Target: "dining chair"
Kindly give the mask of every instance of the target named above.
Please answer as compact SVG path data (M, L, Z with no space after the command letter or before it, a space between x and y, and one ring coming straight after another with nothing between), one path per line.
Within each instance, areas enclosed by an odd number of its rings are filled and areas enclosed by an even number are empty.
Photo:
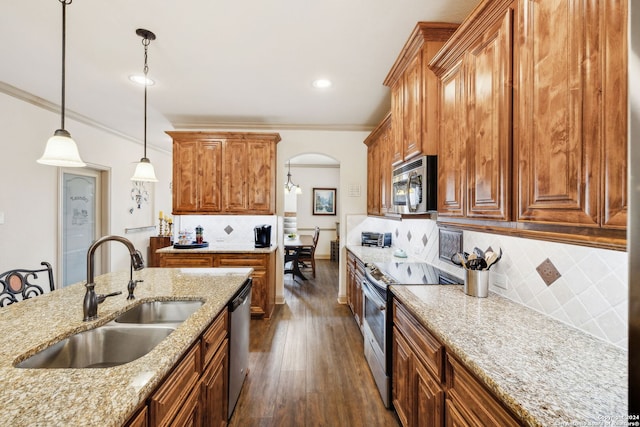
M311 247L306 247L301 249L298 254L298 259L299 265L305 268L312 268L312 275L315 279L316 275L315 256L315 252L319 238L320 228L316 225L312 241L313 242ZM308 261L309 265L306 264Z
M5 307L11 304L33 297L41 295L45 293L45 288L48 281L48 290L51 291L55 290L52 266L47 262L44 261L40 264L45 267L38 269L13 269L0 274L0 284L2 287L0 291L0 307ZM44 273L48 273L39 279L38 273Z

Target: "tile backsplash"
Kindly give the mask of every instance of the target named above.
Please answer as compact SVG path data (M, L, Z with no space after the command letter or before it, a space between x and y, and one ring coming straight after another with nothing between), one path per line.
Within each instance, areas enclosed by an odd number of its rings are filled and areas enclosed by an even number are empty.
M174 217L174 239L180 230L194 231L195 227L199 225L203 227L203 238L212 244L219 243L238 245L254 245L254 229L255 225L268 224L272 226L272 233L271 240L272 244L277 244L277 216L273 215L257 216L235 215L183 215Z
M628 349L628 254L623 252L477 232L465 231L463 235L463 249L470 253L476 246L485 251L489 246L495 251L503 250L502 259L491 268L490 290L512 300L577 328L624 349ZM392 232L393 246L401 248L413 256L437 266L459 277L463 277L463 269L440 259L438 241L439 229L435 221L426 219L397 221L355 215L347 217L347 244L359 245L360 231ZM506 289L493 285L500 281L506 284Z

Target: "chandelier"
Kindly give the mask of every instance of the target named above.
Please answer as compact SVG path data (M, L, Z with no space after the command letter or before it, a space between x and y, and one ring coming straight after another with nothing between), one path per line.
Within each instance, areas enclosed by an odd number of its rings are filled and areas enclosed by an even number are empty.
M284 186L285 192L287 194L289 194L295 187L295 192L297 195L302 194L302 191L300 186L295 184L291 181L290 164L290 160L288 166L287 181Z

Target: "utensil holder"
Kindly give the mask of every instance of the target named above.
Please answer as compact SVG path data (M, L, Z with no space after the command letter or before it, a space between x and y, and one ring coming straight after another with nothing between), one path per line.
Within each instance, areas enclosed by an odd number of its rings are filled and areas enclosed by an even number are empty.
M473 296L475 297L484 298L488 296L489 279L489 270L465 270L464 291L467 295Z

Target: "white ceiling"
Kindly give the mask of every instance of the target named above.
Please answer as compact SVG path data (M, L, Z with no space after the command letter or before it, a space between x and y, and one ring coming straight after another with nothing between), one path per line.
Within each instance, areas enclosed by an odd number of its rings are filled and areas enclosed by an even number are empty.
M143 47L135 29L145 28L154 32L158 38L149 46L149 76L158 83L148 90L148 144L170 151L170 138L163 132L172 128L269 129L325 129L368 130L375 126L389 109L389 91L382 83L417 21L461 22L479 0L330 0L314 1L292 0L236 0L230 1L208 0L77 0L67 7L67 57L66 102L68 115L78 113L90 120L140 141L143 137L143 89L129 81L128 76L143 72ZM13 1L0 15L0 90L22 92L55 104L60 104L61 4L58 0ZM310 83L318 77L328 78L334 82L330 89L317 90Z

